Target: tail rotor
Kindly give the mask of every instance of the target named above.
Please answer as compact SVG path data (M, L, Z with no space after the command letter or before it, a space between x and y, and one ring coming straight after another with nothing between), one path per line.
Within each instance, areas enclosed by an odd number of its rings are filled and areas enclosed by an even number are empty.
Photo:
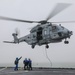
M15 33L13 33L17 35L15 36L19 36L20 35L20 31L17 27L15 30Z
M18 28L16 28L14 33L12 35L14 39L14 43L19 43L18 37L16 36L19 36L20 32Z

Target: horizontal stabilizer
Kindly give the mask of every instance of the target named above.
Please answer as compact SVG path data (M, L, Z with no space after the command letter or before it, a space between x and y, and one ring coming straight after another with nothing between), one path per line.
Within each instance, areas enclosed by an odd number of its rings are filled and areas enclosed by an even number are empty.
M14 43L16 42L4 41L2 42L7 43Z

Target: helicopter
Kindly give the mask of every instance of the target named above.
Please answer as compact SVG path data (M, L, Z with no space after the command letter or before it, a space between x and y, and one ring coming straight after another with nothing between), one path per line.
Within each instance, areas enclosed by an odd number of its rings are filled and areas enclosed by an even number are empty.
M30 30L30 34L27 35L20 38L16 37L18 36L18 32L17 31L14 33L12 35L14 39L14 41L10 42L12 41L2 41L5 43L12 43L16 44L21 42L25 42L29 44L30 46L31 44L32 49L37 45L42 46L43 45L47 45L44 47L49 48L49 45L47 44L52 43L56 43L63 42L61 41L65 39L64 43L67 44L69 44L69 41L66 39L68 38L72 37L70 36L73 35L73 32L62 26L61 25L61 24L58 25L53 23L64 23L75 22L75 21L69 21L55 22L51 22L47 21L49 20L56 15L62 11L70 6L72 4L62 3L57 3L57 4L53 10L45 20L37 21L22 20L18 19L11 18L2 16L0 16L0 20L4 20L13 21L21 22L34 23L39 23L37 25Z

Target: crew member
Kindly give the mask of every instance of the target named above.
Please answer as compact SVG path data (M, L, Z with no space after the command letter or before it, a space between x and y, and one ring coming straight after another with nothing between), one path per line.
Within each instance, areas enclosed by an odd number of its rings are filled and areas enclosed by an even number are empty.
M22 55L19 59L18 56L15 60L14 65L15 63L15 68L14 69L15 71L19 69L18 68L19 61L22 57Z
M28 61L26 57L25 60L23 62L24 66L24 70L28 69Z
M32 62L30 58L28 61L29 70L32 70Z

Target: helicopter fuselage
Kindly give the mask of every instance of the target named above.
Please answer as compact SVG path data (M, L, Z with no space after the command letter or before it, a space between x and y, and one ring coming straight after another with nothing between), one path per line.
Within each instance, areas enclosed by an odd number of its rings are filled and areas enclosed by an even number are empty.
M27 35L23 37L19 38L17 38L18 33L17 35L17 33L13 33L12 36L14 37L14 41L13 42L5 41L3 42L8 43L13 43L17 44L15 43L25 42L32 46L33 49L36 45L42 46L40 45L46 45L46 48L49 48L48 44L50 43L54 43L63 42L61 41L65 39L64 43L67 44L70 42L68 41L67 40L68 37L69 39L72 34L72 31L70 31L64 27L60 25L50 23L46 23L44 24L40 24L36 26L31 29L30 34Z
M24 41L27 42L30 46L31 44L33 49L35 46L35 45L39 45L40 46L45 44L48 45L50 43L56 43L61 42L64 38L66 40L68 37L69 39L72 34L72 31L69 31L69 30L65 28L60 25L59 25L48 23L45 24L41 25L38 25L31 29L30 34L26 35L26 36L19 39L19 43L20 42ZM67 43L68 43L68 42L67 41Z

